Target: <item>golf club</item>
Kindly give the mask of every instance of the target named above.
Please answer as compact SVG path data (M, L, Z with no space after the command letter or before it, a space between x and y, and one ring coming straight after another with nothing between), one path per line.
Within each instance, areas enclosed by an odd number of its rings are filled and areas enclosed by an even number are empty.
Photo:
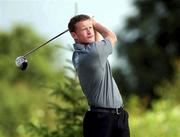
M15 61L15 63L18 68L22 70L26 70L27 66L28 66L28 62L26 58L26 57L34 52L40 48L44 46L53 40L65 33L68 32L68 29L66 30L52 38L46 42L39 46L29 51L22 56L18 56Z

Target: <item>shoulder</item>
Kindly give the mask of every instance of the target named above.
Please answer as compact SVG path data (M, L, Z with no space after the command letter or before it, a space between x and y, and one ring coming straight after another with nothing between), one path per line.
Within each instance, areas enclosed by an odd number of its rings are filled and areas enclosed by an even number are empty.
M96 45L101 46L112 46L111 41L108 39L106 38L100 41L98 41L97 40Z
M77 68L79 58L78 53L79 52L74 51L72 57L72 62L75 68Z

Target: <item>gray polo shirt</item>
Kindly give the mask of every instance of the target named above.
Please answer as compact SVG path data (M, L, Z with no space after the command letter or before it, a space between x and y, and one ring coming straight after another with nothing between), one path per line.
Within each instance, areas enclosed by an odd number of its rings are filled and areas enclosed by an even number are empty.
M84 93L87 98L89 106L101 107L110 108L117 108L121 106L123 104L121 96L117 86L112 75L111 69L109 63L107 59L108 57L112 52L112 47L111 43L108 39L104 39L104 40L88 44L87 45L75 43L74 46L75 51L74 51L72 59L73 63L74 66L77 71L81 87Z

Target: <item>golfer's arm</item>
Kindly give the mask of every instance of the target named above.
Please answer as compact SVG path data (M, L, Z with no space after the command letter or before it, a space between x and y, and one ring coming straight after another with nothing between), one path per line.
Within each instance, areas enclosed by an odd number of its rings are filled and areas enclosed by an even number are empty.
M99 41L103 39L102 35L98 32L95 30L94 29L95 33L95 41Z
M111 41L112 45L114 46L117 40L116 35L115 33L105 27L99 23L96 22L93 24L95 31L99 32L102 36L104 38L106 38Z

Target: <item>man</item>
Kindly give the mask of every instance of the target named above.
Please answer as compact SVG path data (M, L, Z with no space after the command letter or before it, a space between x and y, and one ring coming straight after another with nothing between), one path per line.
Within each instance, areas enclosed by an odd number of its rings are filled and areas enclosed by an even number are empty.
M83 131L84 137L130 137L130 133L128 123L128 114L123 108L123 102L120 93L114 80L112 76L111 68L107 59L112 52L112 48L115 44L117 40L115 34L99 23L92 18L86 15L78 15L70 19L68 26L69 30L75 42L74 47L75 50L72 58L73 64L77 72L81 87L87 99L90 109L86 113L83 122ZM98 32L103 38L101 41Z

